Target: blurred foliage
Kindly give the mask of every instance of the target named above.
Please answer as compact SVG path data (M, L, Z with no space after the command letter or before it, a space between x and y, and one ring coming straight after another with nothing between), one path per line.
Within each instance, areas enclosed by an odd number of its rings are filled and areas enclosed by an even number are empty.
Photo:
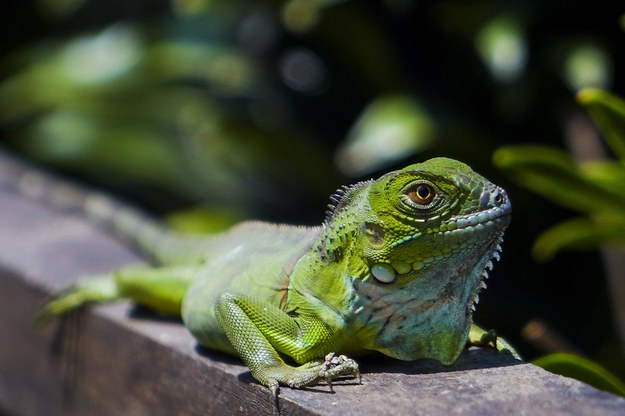
M6 5L11 9L0 15L0 141L11 151L106 189L167 219L182 230L216 230L244 217L312 224L321 222L327 196L338 186L439 154L463 160L508 190L515 206L514 220L508 232L503 257L476 314L483 327L496 328L529 358L545 352L520 337L522 325L536 317L545 320L581 351L623 377L625 362L616 344L602 279L589 279L603 270L597 254L559 255L546 265L535 264L529 254L534 237L549 226L570 216L570 208L592 213L581 220L593 222L591 234L583 243L592 244L600 228L594 223L616 221L591 207L618 209L622 197L614 192L621 180L618 166L575 164L560 149L579 121L580 109L574 98L579 89L591 87L625 93L622 6L614 3L502 1L334 0L27 0ZM493 152L503 145L519 146L530 141L551 148L540 152L542 171L524 173L528 180L541 180L546 190L562 187L546 179L554 176L576 190L557 200L567 207L562 209L516 186L490 164ZM519 147L512 159L522 162L529 154Z
M618 255L623 257L625 244L625 101L605 91L587 88L580 91L577 95L578 102L585 107L598 127L617 160L588 160L576 161L574 157L556 147L529 145L503 147L494 153L494 163L509 174L521 185L556 203L587 215L567 220L549 228L536 239L533 251L536 258L542 261L548 260L562 250L594 250L610 246L619 248ZM599 365L577 355L560 353L539 358L534 363L550 371L579 379L601 389L625 396L625 385ZM624 318L625 302L621 288L625 286L625 269L613 271L611 286L613 292L612 303L617 328L625 328ZM621 333L621 344L625 339L625 334ZM595 140L592 136L581 140ZM589 156L580 154L578 159Z
M391 162L404 159L408 155L422 151L430 147L435 136L435 129L431 118L415 100L407 96L393 95L388 95L377 99L365 109L354 125L336 154L336 163L341 170L351 175L358 176L369 173L373 170L387 166Z
M526 145L500 148L494 155L495 164L506 171L521 185L567 208L587 214L585 217L571 219L550 228L539 236L534 246L534 255L541 260L551 259L560 250L583 249L595 249L611 244L625 246L625 101L607 92L594 89L584 89L577 94L578 101L587 108L614 153L618 157L619 161L595 160L576 162L573 156L555 147L535 145Z

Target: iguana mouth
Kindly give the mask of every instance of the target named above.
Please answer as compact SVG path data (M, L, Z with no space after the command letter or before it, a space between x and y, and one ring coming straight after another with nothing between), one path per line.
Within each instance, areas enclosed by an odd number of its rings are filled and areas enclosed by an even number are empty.
M452 218L438 228L440 232L451 232L469 229L474 229L478 231L488 226L493 225L501 227L506 227L510 221L511 207L509 203L504 206L496 207L476 213Z
M496 207L476 213L455 217L442 224L437 232L432 233L449 241L456 239L471 238L472 234L492 233L493 239L489 243L487 238L481 238L478 240L486 242L485 246L491 245L496 238L497 241L493 249L495 253L492 258L498 260L500 251L503 232L510 222L511 216L511 205L507 202L504 206ZM400 261L391 261L390 266L397 274L402 275L414 271L422 270L427 267L432 263L439 261L434 257L427 259L420 259L412 262ZM485 263L485 268L490 265L490 269L492 269L492 263ZM407 242L405 239L402 244ZM417 238L417 236L411 238Z
M440 225L439 230L441 232L471 229L479 231L492 225L496 228L500 227L504 228L508 225L512 208L511 204L504 190L496 186L495 188L487 189L482 192L479 199L479 204L483 209L477 212L457 216L451 218L444 223Z

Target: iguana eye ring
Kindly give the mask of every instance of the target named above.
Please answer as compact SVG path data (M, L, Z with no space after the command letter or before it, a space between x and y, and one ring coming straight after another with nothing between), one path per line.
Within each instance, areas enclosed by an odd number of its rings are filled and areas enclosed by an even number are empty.
M431 185L427 183L419 183L411 187L410 187L406 193L410 200L416 204L424 206L430 205L436 196L436 189Z

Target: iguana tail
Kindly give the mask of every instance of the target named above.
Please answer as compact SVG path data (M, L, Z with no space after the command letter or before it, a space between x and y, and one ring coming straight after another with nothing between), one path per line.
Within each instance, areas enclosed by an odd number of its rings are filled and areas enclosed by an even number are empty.
M100 275L79 281L67 290L57 294L43 306L34 319L39 323L44 323L56 317L89 304L113 301L123 299L130 299L135 303L148 308L163 315L174 317L180 317L182 301L192 280L202 266L177 266L157 268L136 265L118 269L113 273Z
M119 299L118 286L111 275L104 275L95 278L91 278L77 283L67 290L58 294L50 301L45 304L37 313L35 317L36 324L44 324L68 312L87 304L111 301Z
M1 151L0 152L0 187L7 188L65 212L76 213L87 218L91 222L128 242L134 247L160 264L170 264L190 261L196 258L200 258L204 251L202 241L209 238L191 237L173 232L155 220L134 208L102 193L91 191L79 185L45 172Z

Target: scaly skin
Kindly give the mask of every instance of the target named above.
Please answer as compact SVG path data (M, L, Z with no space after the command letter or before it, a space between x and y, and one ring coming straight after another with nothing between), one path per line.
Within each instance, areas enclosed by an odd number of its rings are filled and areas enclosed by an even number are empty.
M174 235L126 210L123 221L107 201L87 198L89 213L129 236L161 264L159 268L127 268L93 281L83 281L45 305L38 318L45 321L86 303L129 298L163 313L179 315L201 345L242 357L256 379L277 394L279 384L300 387L341 376L359 374L356 362L340 354L359 356L373 350L404 361L430 357L448 365L455 361L466 344L472 322L472 312L487 269L492 268L492 258L497 258L503 233L509 222L511 207L505 192L460 162L440 157L387 174L381 178L342 188L332 198L333 205L323 226L310 228L244 222L227 233L196 239ZM289 357L297 366L284 362L283 357Z

